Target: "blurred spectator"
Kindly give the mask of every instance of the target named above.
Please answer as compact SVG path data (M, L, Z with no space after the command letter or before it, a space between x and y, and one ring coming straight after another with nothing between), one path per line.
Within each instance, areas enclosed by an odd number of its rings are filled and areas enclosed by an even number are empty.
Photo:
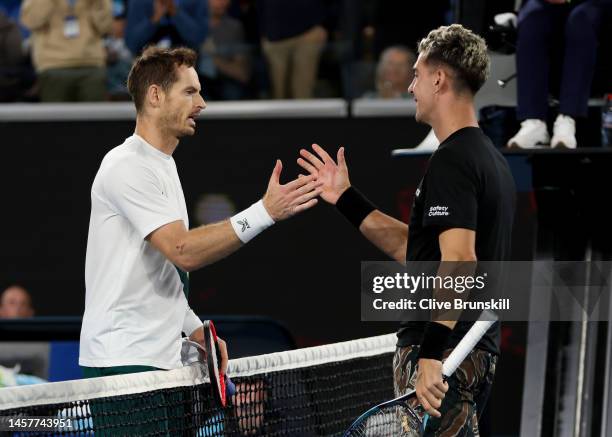
M105 55L102 36L109 31L112 23L111 0L24 0L21 12L21 22L32 31L33 63L39 75L40 97L43 102L76 101L99 101L106 99L106 83Z
M1 0L0 5L0 102L29 101L37 99L36 75L30 59L30 52L29 41L30 33L19 21L21 6L21 0Z
M229 15L239 20L243 26L247 43L253 45L259 45L261 38L260 34L258 9L256 5L257 0L233 0L230 2Z
M29 30L21 24L19 19L20 15L22 0L0 0L0 11L4 12L6 16L14 22L18 24L22 35L23 40L27 40L29 38L30 34Z
M153 44L163 47L185 46L198 51L208 32L208 11L207 0L129 0L125 41L132 54L136 56L147 46Z
M0 11L0 68L4 69L16 67L21 64L24 58L22 36L18 25L2 11Z
M113 21L111 31L105 40L107 56L107 89L111 100L129 100L129 95L126 84L129 71L131 67L133 57L130 51L125 44L126 10L125 0L113 0Z
M322 0L260 0L257 4L259 8L260 18L260 28L262 35L262 47L268 63L273 91L273 97L278 99L289 98L311 98L313 94L321 52L327 39L327 31L323 28L322 24L326 16L325 6Z
M376 61L373 50L374 31L371 25L374 5L374 0L338 0L337 25L334 35L336 52L340 64L342 87L342 94L345 99L352 99L360 97L365 93L372 90L372 85L375 79Z
M611 0L586 0L575 5L566 3L565 0L528 0L519 13L517 51L516 55L518 96L517 115L522 121L520 131L508 141L508 147L532 148L540 144L549 144L549 135L546 123L548 108L550 60L550 53L563 42L559 36L559 27L563 25L564 53L561 74L560 104L559 113L554 123L551 147L577 148L575 118L587 116L588 100L595 69L598 40L598 33L601 29L603 9L612 5Z
M5 11L0 11L0 102L5 102L17 100L19 95L22 81L21 76L22 66L25 59L22 42L22 36L18 25L3 12Z
M26 289L18 285L13 285L4 290L4 291L0 296L0 318L18 318L31 317L35 314L31 303L31 299L30 295Z
M387 48L382 53L376 69L376 80L375 78L376 91L367 93L363 97L368 98L393 99L412 98L412 95L408 92L408 88L413 80L414 76L413 66L416 61L416 54L406 46L396 45ZM424 151L432 151L438 148L439 143L432 128L426 136L415 148Z
M416 61L415 53L403 46L392 46L383 51L376 69L375 92L366 93L365 97L389 99L390 98L411 98L408 88L414 77L413 66Z
M232 0L229 9L229 15L239 20L244 30L245 42L249 48L249 68L251 78L249 84L249 94L246 98L270 98L270 91L271 87L268 68L261 48L260 15L259 16L260 8L258 4L259 0Z
M372 61L375 59L372 46L373 42L374 31L372 24L375 8L376 10L376 0L338 0L336 12L337 16L336 34L335 39L342 45L341 49L344 53L342 57L352 60L365 59Z
M237 100L247 97L247 85L250 79L250 69L248 51L244 36L244 30L241 22L231 17L227 13L231 0L209 0L210 18L209 26L210 34L201 48L198 69L204 80L203 91L208 98L216 100Z
M379 0L374 3L372 23L375 41L376 53L380 54L387 47L400 44L416 50L416 45L420 39L424 38L431 30L447 23L447 18L450 7L450 0L429 0L425 2L417 2L402 0Z
M26 385L39 384L49 382L37 376L24 374L20 373L21 367L20 365L16 365L16 366L12 368L6 367L0 365L0 388L18 386Z

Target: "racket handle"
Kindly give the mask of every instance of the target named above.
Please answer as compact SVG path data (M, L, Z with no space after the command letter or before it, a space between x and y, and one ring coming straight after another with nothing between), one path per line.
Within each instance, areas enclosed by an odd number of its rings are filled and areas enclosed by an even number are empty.
M226 395L227 399L235 395L236 391L236 389L235 385L230 378L226 375L224 375L225 381Z
M228 374L222 374L222 376L224 380L225 386L225 390L226 398L230 398L232 396L236 393L236 389L235 385L227 375ZM219 349L218 348L216 349L217 361L219 363L221 363L221 353Z
M482 314L479 320L475 321L473 325L463 338L444 362L442 371L443 375L447 377L453 374L457 368L472 350L478 342L492 325L497 321L497 317L493 312L486 310Z

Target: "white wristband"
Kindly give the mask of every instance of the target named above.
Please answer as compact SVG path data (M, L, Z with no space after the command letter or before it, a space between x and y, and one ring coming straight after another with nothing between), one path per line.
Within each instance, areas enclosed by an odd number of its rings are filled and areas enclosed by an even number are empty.
M275 223L263 205L263 200L260 200L248 208L230 218L231 224L239 239L244 243L246 243L263 231Z

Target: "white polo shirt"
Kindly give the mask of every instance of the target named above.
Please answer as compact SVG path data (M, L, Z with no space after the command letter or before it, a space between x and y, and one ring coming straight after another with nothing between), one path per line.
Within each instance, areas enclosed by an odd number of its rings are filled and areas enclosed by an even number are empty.
M93 183L91 194L91 213L87 246L85 275L86 283L85 311L81 330L79 365L91 367L105 367L127 365L144 365L167 369L181 367L180 356L181 331L189 335L202 323L189 307L177 269L171 262L145 239L151 232L166 224L182 219L189 229L188 217L184 196L173 158L156 149L135 133L121 145L111 150L104 158Z

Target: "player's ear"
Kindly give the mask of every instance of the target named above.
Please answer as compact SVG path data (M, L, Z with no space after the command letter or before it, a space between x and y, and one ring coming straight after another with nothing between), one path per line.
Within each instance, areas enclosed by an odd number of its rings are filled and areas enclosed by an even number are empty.
M445 73L444 69L440 68L438 68L435 73L434 76L434 82L435 92L439 92L445 80Z
M164 97L164 92L160 86L155 84L153 84L148 87L146 97L147 102L154 108L158 108L163 101Z
M449 86L451 78L449 72L446 68L441 67L437 69L434 75L434 85L435 93L438 93L445 89Z

